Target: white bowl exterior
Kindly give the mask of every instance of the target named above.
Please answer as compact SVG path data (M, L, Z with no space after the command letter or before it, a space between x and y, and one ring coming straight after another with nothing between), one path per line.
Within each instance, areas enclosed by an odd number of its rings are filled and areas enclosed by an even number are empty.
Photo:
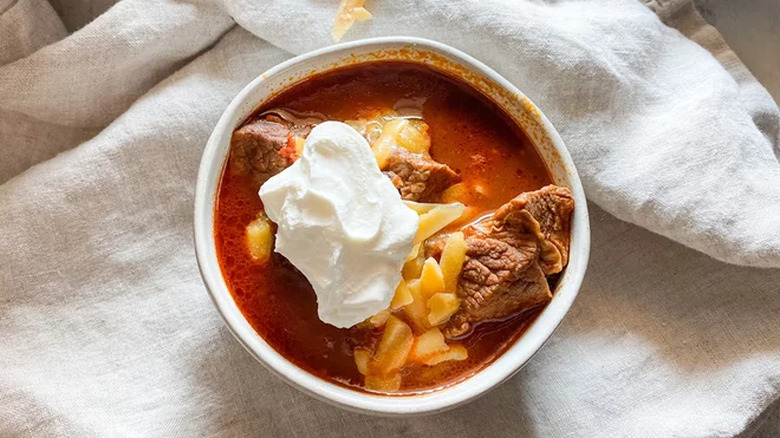
M202 277L215 304L230 330L244 347L259 361L284 380L315 397L343 408L361 412L388 415L405 415L435 412L454 407L477 397L510 377L521 368L552 334L565 316L578 292L588 263L590 234L587 206L580 180L570 156L557 132L543 114L512 84L480 62L457 50L433 41L406 37L387 37L353 42L329 47L291 59L271 69L247 85L233 100L220 118L205 148L197 180L194 225L196 254ZM389 60L399 58L406 61L423 63L457 76L473 85L499 104L528 133L548 167L556 184L570 188L575 199L569 264L559 282L552 300L522 336L494 362L472 376L454 385L420 394L399 396L375 395L349 389L323 380L289 362L255 332L239 310L223 279L216 255L214 232L214 210L217 192L229 149L232 132L261 104L282 90L314 73L324 72L337 67L375 60Z

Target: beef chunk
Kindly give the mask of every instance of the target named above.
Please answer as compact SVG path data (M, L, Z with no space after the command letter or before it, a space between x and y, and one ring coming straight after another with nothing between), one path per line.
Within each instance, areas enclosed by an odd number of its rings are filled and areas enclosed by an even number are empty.
M550 185L536 191L523 193L497 210L494 215L464 229L467 247L466 257L458 284L457 294L462 300L460 309L450 320L444 331L448 337L457 337L469 333L474 325L486 320L502 319L549 302L552 297L546 276L561 271L567 262L569 241L570 219L573 208L573 199L568 189ZM427 246L425 251L437 257L443 248L441 239Z
M432 201L446 188L460 181L460 176L445 164L439 163L428 157L421 154L416 154L399 147L394 149L388 160L385 173L400 192L403 199L413 201Z
M231 164L232 170L250 176L256 183L261 184L274 175L280 172L292 163L289 157L279 153L288 146L288 137L291 132L289 128L280 123L261 119L245 125L233 132L231 143Z
M568 262L568 257L570 238L570 218L574 208L574 200L568 189L553 185L548 185L537 191L522 193L496 211L493 220L505 223L511 228L515 227L537 235L540 246L540 263L546 275L550 275L561 271Z
M458 336L468 331L473 323L485 320L500 319L510 316L521 310L535 307L547 303L552 297L546 279L537 261L538 247L533 235L513 236L511 244L501 239L480 235L467 238L467 254L458 288L458 294L462 299L460 311L454 315L445 331L450 336Z

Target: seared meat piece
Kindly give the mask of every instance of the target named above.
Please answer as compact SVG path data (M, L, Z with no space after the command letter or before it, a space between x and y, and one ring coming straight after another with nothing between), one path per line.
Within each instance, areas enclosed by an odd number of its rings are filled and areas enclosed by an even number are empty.
M535 237L531 235L515 235L513 230L506 236L508 239L489 237L483 234L472 236L467 239L467 254L457 292L462 301L460 310L451 319L445 330L446 334L451 337L462 335L471 329L472 324L485 320L500 319L510 316L522 310L539 306L548 302L552 297L547 281L537 261L538 255L538 247Z
M231 141L231 164L232 170L251 176L256 183L261 184L290 165L292 161L289 155L279 154L282 150L288 147L288 139L291 133L290 129L283 124L261 119L241 127L233 133Z
M568 262L568 257L570 238L570 220L574 205L573 197L568 189L553 185L548 185L539 190L531 192L524 192L497 210L493 217L494 221L501 222L537 235L540 245L540 261L545 275L550 275L561 271Z
M573 209L573 199L568 189L550 185L536 191L523 193L497 210L493 216L465 228L467 251L457 291L462 301L460 309L450 320L444 331L449 338L461 336L470 332L475 324L485 320L506 318L522 311L546 304L552 297L547 281L546 276L561 271L567 262L571 213ZM426 252L436 257L442 252L444 239L438 239L426 247Z
M416 154L397 146L388 159L385 172L400 192L403 199L413 201L432 201L446 188L460 181L460 176L445 164L439 163L428 157L421 154Z
M231 170L250 176L259 185L292 164L295 159L294 144L291 140L294 136L305 138L311 132L312 126L294 126L278 117L272 115L265 119L260 119L245 125L234 131L231 141ZM410 152L398 146L388 160L385 172L399 191L403 199L415 201L431 201L446 188L460 181L460 176L446 165L435 161L427 156Z

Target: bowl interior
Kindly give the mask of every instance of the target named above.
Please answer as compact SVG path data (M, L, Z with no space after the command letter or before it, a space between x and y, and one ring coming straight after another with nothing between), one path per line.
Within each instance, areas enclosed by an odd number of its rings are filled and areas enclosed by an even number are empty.
M579 178L569 155L556 131L534 104L511 84L483 64L456 50L435 42L412 38L379 38L334 46L294 58L273 68L249 84L231 103L218 122L205 149L198 176L195 207L195 243L199 267L209 293L227 325L239 341L253 356L281 378L315 397L348 409L371 413L398 415L432 412L456 406L480 395L512 375L537 351L560 323L574 300L585 272L589 249L589 228L586 202ZM415 395L395 396L366 394L329 383L291 364L259 336L244 318L234 301L222 277L216 256L213 225L216 194L229 150L232 131L261 104L284 89L312 75L344 66L384 60L398 60L425 65L466 82L501 106L522 128L533 142L547 166L555 184L571 189L576 206L572 223L572 237L569 262L554 292L554 298L517 342L489 366L467 379L451 386Z

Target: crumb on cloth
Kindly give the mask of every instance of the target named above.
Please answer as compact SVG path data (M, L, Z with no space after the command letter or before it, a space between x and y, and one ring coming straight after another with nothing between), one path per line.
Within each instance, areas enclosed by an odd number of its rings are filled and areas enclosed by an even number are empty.
M364 6L365 0L342 0L339 7L334 23L332 33L332 38L334 42L338 42L356 21L365 21L373 18L370 12Z

